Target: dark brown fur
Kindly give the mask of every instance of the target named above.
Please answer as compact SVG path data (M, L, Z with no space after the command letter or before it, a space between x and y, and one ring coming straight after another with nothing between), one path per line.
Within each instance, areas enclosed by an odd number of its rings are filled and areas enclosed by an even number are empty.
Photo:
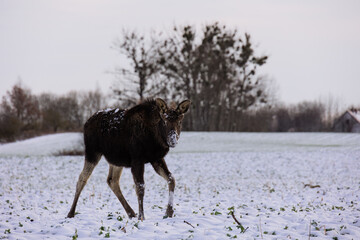
M169 109L166 104L162 99L149 100L128 110L113 109L101 111L95 114L85 123L84 130L85 154L85 164L82 173L80 174L72 207L68 214L68 217L74 217L76 205L80 194L93 170L103 154L110 166L107 182L125 209L129 217L135 217L135 213L123 196L120 189L119 181L123 167L127 167L131 168L136 188L139 206L139 219L144 219L143 207L144 187L144 164L151 163L157 173L166 179L169 184L169 202L166 213L167 216L172 217L173 213L172 200L172 196L175 186L175 180L165 164L164 157L168 152L170 147L174 147L181 132L181 122L190 105L190 101L186 100L179 104L176 109Z

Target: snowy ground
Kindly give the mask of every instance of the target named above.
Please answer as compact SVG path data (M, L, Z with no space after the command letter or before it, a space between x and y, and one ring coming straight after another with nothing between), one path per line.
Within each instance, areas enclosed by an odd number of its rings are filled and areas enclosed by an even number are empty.
M195 133L182 133L179 145L166 158L169 167L176 179L175 200L175 218L163 218L168 197L166 182L154 172L150 165L146 167L145 177L146 187L144 206L146 220L142 222L135 219L128 219L122 207L106 183L108 167L106 161L102 160L94 171L80 198L77 209L78 214L72 219L65 218L72 202L77 179L83 165L83 157L65 156L52 156L62 151L81 148L81 135L76 133L51 135L20 142L0 146L0 239L95 239L99 238L146 239L351 239L360 239L360 134L311 134L307 133L265 134L231 133ZM137 211L137 202L130 170L125 169L120 182L123 193L132 207ZM241 225L235 222L231 212Z

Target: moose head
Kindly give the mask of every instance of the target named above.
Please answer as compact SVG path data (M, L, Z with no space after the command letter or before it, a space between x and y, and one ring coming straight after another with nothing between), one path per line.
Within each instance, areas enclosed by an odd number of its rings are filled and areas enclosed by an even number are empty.
M182 121L184 117L184 115L188 110L191 104L190 100L185 100L180 103L176 108L169 108L165 102L165 101L159 98L156 99L156 104L159 110L159 113L163 123L165 126L165 134L166 142L168 146L174 148L176 145L180 136L180 134L182 126Z

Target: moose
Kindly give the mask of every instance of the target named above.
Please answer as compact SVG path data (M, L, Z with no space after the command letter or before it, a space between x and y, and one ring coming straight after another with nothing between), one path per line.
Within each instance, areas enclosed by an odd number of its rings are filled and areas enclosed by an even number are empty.
M168 168L164 159L170 148L176 147L180 134L184 115L188 110L191 104L190 100L183 101L176 107L168 107L164 100L158 98L147 100L127 110L118 109L108 109L100 111L96 113L88 119L84 126L85 164L77 182L75 196L71 208L67 216L69 218L74 217L76 207L79 197L91 174L103 155L109 164L109 171L107 179L107 183L118 199L124 208L129 218L136 217L136 214L125 199L121 191L119 183L123 168L131 168L131 172L134 180L139 212L138 219L143 220L145 219L143 207L143 202L145 186L144 181L144 165L149 162L156 172L168 182L169 194L169 198L165 217L172 217L174 212L173 207L173 199L175 184L175 180Z

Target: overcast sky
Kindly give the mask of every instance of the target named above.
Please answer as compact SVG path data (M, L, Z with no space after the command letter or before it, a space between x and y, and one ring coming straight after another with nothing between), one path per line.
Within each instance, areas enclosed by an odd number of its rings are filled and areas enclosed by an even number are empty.
M176 1L166 0L127 0L0 0L0 96L4 95L19 79L35 93L46 92L65 93L71 90L92 90L99 86L106 94L115 77L105 72L123 64L123 59L110 47L115 38L120 36L123 28L146 32L152 29L168 30L175 24L183 25L188 24L199 26L217 21L230 27L236 28L241 32L249 32L257 46L257 53L270 55L268 62L260 72L266 74L276 82L279 88L279 99L287 103L295 103L306 100L314 100L331 95L342 100L346 104L360 104L360 1L356 0L333 1L329 0L305 0L299 1L279 0L275 1L205 0L181 0Z

